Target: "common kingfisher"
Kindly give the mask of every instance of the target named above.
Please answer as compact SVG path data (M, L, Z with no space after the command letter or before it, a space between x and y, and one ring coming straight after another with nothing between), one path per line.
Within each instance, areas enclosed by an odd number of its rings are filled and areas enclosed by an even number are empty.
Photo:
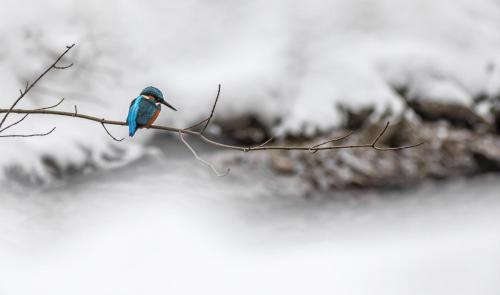
M139 96L134 99L131 103L126 121L129 127L129 136L133 137L138 128L149 127L152 125L159 115L161 110L161 103L175 111L177 111L174 107L165 101L163 94L157 87L149 86L142 90Z

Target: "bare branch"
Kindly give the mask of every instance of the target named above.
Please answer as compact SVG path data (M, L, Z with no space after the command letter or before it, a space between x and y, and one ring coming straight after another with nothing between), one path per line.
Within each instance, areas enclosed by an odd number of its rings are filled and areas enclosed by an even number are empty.
M217 170L214 166L214 165L200 158L196 152L185 139L184 139L182 130L179 130L179 135L181 140L188 148L191 151L195 158L203 164L207 166L212 169L213 172L219 177L223 177L228 175L230 171L230 168L227 168L226 172L221 174Z
M35 109L38 110L46 110L55 108L61 104L65 99L63 97L59 102L51 106L41 108Z
M26 119L26 116L27 118L29 114L25 114L22 118L15 122L7 126L2 129L0 129L0 133L1 133L10 128L20 123Z
M380 151L395 151L407 149L418 147L423 145L427 142L425 141L423 141L416 144L408 145L404 146L392 147L385 147L385 148L374 146L376 147L371 147L374 149Z
M377 136L373 142L371 146L374 148L376 147L376 145L382 136L384 135L388 128L390 124L390 122L387 122L385 126L382 130Z
M70 64L66 66L58 66L54 65L53 68L55 69L62 70L67 69L73 66L73 63Z
M190 130L201 125L205 123L204 127L198 132L202 135L208 126L214 114L215 109L220 95L221 88L221 84L219 84L218 87L218 91L212 108L210 116L199 122L186 128L183 129L186 130Z
M221 84L218 85L218 90L213 107L212 108L211 113L207 120L205 125L201 131L200 132L202 135L208 126L214 114L215 110L220 94L221 88Z
M199 131L199 134L203 134L208 126L214 114L215 110L220 94L221 88L221 84L219 84L218 87L218 91L212 108L210 116L203 120L189 127L183 129L185 130L189 130L199 126L205 123L204 127Z
M106 127L104 123L101 120L101 124L104 129L109 136L114 140L118 142L120 142L124 140L125 138L118 139L112 135ZM105 120L103 119L102 119L103 121Z
M14 102L11 106L8 112L6 112L4 116L0 122L0 128L2 127L10 113L16 106L19 102L37 83L40 80L52 69L53 69L60 60L73 48L75 44L73 44L69 46L66 46L66 50L61 54L59 55L57 59L36 78L33 83L30 84L28 80L26 84L25 90L24 92L20 90L20 94L19 96Z
M379 151L393 151L411 148L420 146L424 144L426 142L421 142L416 144L404 146L394 147L378 147L377 144L381 138L386 132L387 131L390 124L390 122L387 122L385 126L377 136L371 145L372 148Z
M262 147L266 145L274 139L274 137L271 137L264 142L254 147L251 148L258 148Z
M45 133L33 134L19 135L21 134L5 135L0 135L0 138L18 138L31 137L35 137L46 136L52 133L56 128L57 127L53 127L51 130Z
M30 114L25 114L22 118L15 122L2 129L0 129L0 133L1 133L14 126L20 123L25 120L28 116ZM37 110L42 110L51 109L56 107L60 105L64 100L64 98L62 98L57 104L50 106L42 108L36 109ZM10 137L12 137L11 135Z
M316 145L312 146L310 150L313 152L311 153L315 153L319 150L316 148L318 148L325 145L329 143L340 141L349 137L354 133L351 131L345 135L338 138L331 139L327 141L320 143Z
M197 123L196 123L193 125L183 129L188 130L190 130L203 124L209 120L209 118L207 118L203 120Z
M247 152L251 151L270 150L289 150L318 151L340 149L365 148L370 148L381 151L390 151L406 149L417 147L425 143L423 142L411 145L395 147L388 147L386 148L377 146L378 141L388 128L384 128L377 136L377 137L372 143L366 144L340 145L312 147L302 146L283 146L279 145L271 146L261 145L249 147L225 144L211 139L200 133L195 131L167 126L153 125L147 129L152 129L187 134L197 136L205 142L222 148L242 151ZM122 121L104 120L101 118L74 112L69 112L50 110L37 110L15 109L9 111L8 109L0 109L0 113L4 113L8 112L20 114L37 114L52 115L72 117L77 117L79 118L109 125L127 126L127 123Z

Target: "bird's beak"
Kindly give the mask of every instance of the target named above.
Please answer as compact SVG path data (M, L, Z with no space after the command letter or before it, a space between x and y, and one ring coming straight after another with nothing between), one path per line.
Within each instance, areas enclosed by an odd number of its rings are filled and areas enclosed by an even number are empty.
M178 110L164 100L162 100L161 103L170 108L174 110L175 111L176 111Z

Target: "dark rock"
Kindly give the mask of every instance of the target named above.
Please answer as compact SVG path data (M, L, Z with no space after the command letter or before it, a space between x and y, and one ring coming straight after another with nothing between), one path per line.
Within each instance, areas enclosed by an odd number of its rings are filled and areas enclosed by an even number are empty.
M472 146L471 151L473 157L478 167L481 172L500 172L500 140L488 138L489 139L475 141Z
M491 113L493 117L493 123L497 134L500 134L500 102L496 101L491 108Z
M446 122L410 122L406 121L391 125L380 144L392 146L395 141L399 146L425 141L424 145L414 148L397 151L377 151L370 148L333 150L314 153L294 151L275 151L269 154L263 153L257 158L257 153L244 154L248 157L255 157L255 161L246 161L252 165L266 164L270 166L272 170L278 174L295 177L303 181L311 191L320 191L377 188L389 189L396 188L403 188L417 184L427 179L434 180L441 180L457 177L465 177L488 172L500 172L500 137L489 133L481 133L465 128L459 128ZM361 144L370 143L383 127L381 123L367 126L355 133L342 144ZM337 130L328 136L301 141L300 145L309 146L335 136L346 131Z
M230 138L239 144L245 145L249 145L253 144L260 143L268 139L270 135L269 127L264 124L257 116L251 114L230 118L227 118L223 120L215 120L213 123L219 127L223 137L227 137Z
M424 120L429 121L448 120L453 126L462 127L473 129L481 125L488 125L488 122L483 118L477 114L469 107L457 103L434 101L422 99L414 99L408 101L408 105Z
M370 106L355 110L353 110L345 106L339 105L338 108L344 115L345 119L345 125L347 129L354 130L360 129L367 122L374 111L374 108Z

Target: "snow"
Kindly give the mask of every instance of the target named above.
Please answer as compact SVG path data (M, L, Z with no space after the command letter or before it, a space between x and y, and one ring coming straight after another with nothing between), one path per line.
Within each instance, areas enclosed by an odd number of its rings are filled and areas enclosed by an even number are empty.
M76 66L69 70L52 73L19 107L51 105L61 96L67 98L61 109L72 110L75 103L80 111L112 119L124 119L131 99L145 86L154 85L166 92L167 100L181 111L175 113L166 111L160 116L161 123L184 126L208 115L218 83L222 83L222 94L216 115L222 117L251 112L256 113L270 124L280 117L283 121L273 130L278 136L287 133L309 133L341 125L344 119L337 107L341 105L354 109L374 105L376 117L389 108L396 114L403 109L403 103L393 88L404 87L410 90L413 98L448 100L470 105L475 97L484 94L495 96L500 95L500 33L500 3L495 0L409 0L353 1L345 0L323 1L263 1L240 2L227 0L211 1L79 1L63 0L34 1L4 0L0 14L4 24L0 30L0 62L0 90L5 95L0 102L5 106L17 96L17 89L43 69L66 44L76 42L77 46L65 62L74 62ZM32 120L14 131L50 130L50 126L58 126L55 134L41 139L11 140L0 146L0 152L10 155L0 160L0 168L19 163L27 170L44 170L37 162L41 155L50 155L65 165L84 162L86 149L95 157L111 151L115 145L98 125L68 118L43 117ZM152 132L141 132L138 137L120 144L122 150L147 140ZM126 136L125 128L110 128L116 137Z
M425 77L418 80L414 83L408 91L407 95L410 100L418 99L447 102L454 102L466 106L470 106L472 99L471 95L456 83L448 80L441 80L429 77Z
M261 171L249 171L237 168L226 178L214 178L207 169L195 169L200 165L189 156L174 159L157 157L139 165L130 165L113 173L100 172L80 177L78 183L20 195L2 187L0 202L0 289L2 294L326 294L482 294L498 294L499 285L500 207L498 177L478 178L472 180L424 185L415 191L394 191L390 193L359 192L353 196L338 192L328 198L300 199L297 184L288 178L270 177Z

